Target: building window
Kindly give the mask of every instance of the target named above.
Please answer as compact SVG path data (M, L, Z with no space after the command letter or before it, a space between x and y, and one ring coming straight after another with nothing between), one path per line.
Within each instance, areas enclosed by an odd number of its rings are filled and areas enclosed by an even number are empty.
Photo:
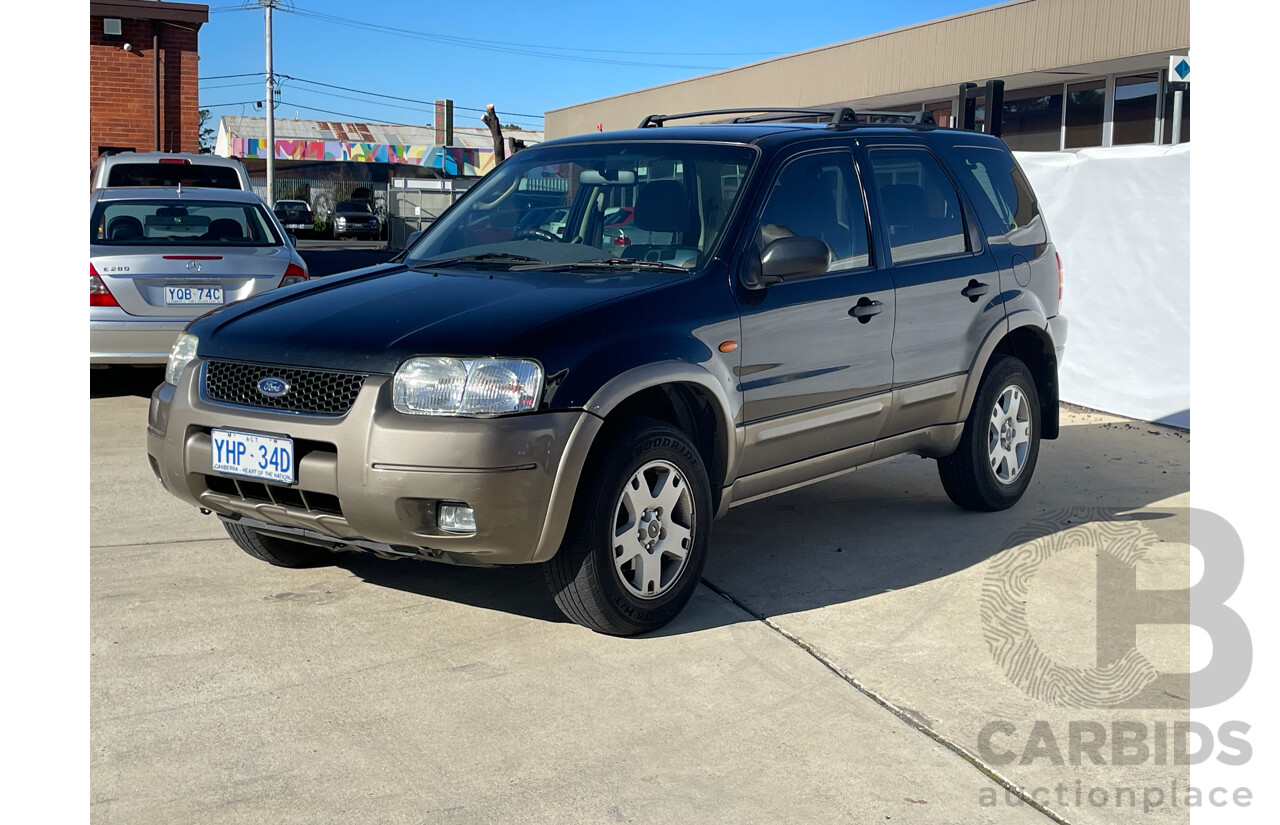
M1003 106L1002 138L1011 149L1025 151L1056 151L1060 148L1062 119L1063 86L1056 85L1014 90L1007 93Z
M1101 79L1082 83L1067 85L1066 102L1064 147L1068 149L1101 146L1103 142L1103 129L1105 90L1105 81Z
M1173 144L1174 91L1166 87L1163 120L1163 144ZM1191 136L1190 123L1190 93L1189 89L1182 94L1182 113L1180 137L1180 142L1184 143L1189 141Z
M1159 84L1159 72L1116 77L1112 145L1155 143L1155 126Z

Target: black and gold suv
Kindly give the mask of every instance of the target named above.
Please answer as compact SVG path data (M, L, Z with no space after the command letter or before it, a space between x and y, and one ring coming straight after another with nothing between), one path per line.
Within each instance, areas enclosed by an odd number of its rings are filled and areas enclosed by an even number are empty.
M714 520L733 507L903 452L936 458L947 495L965 509L998 510L1016 504L1033 477L1040 441L1058 433L1057 373L1065 338L1060 265L1033 192L1006 146L993 136L936 127L926 119L839 109L693 113L714 125L663 126L677 117L651 116L636 130L552 140L512 156L475 186L402 255L386 265L280 289L204 315L180 336L149 409L148 448L151 465L167 491L220 517L237 545L257 558L282 566L321 565L347 549L469 565L543 564L554 599L569 618L602 632L633 635L659 627L681 610L699 581ZM563 228L551 233L525 217L549 208L566 210Z

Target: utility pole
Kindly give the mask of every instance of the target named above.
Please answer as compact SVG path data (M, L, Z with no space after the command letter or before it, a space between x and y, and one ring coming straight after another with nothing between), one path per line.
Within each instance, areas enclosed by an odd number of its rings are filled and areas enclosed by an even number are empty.
M265 91L266 95L264 105L267 128L267 151L266 160L267 204L270 209L274 207L275 163L274 153L275 135L274 119L275 101L275 85L273 69L272 28L272 12L280 0L257 0L265 11Z

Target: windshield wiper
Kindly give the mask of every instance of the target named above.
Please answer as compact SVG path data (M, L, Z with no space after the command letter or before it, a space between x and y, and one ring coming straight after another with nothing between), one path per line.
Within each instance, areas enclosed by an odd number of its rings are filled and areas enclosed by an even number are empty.
M607 268L641 268L662 271L685 273L691 272L687 268L663 262L650 260L626 258L602 258L562 263L542 263L513 267L512 271L540 271L547 270L588 268L592 269Z
M426 269L446 267L459 264L478 263L517 263L540 264L546 263L540 259L523 255L501 252L486 253L410 263L408 267L412 269Z

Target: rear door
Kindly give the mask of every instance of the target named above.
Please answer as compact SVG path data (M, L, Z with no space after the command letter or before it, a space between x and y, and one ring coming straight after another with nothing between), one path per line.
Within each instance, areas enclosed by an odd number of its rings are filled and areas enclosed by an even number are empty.
M890 261L897 310L893 345L893 407L883 435L888 436L937 424L957 422L965 381L983 341L996 328L1005 324L1005 309L1000 297L1000 272L983 237L972 208L939 157L922 142L872 138L863 144L877 208L879 237Z
M738 287L742 334L740 384L743 394L747 444L739 473L747 475L875 440L884 421L892 379L891 347L894 325L894 293L888 270L879 267L866 216L866 206L851 145L837 145L790 155L775 163L757 206L755 225L749 229L747 254L759 254L770 241L790 235L821 238L831 248L832 260L826 274L752 290Z

